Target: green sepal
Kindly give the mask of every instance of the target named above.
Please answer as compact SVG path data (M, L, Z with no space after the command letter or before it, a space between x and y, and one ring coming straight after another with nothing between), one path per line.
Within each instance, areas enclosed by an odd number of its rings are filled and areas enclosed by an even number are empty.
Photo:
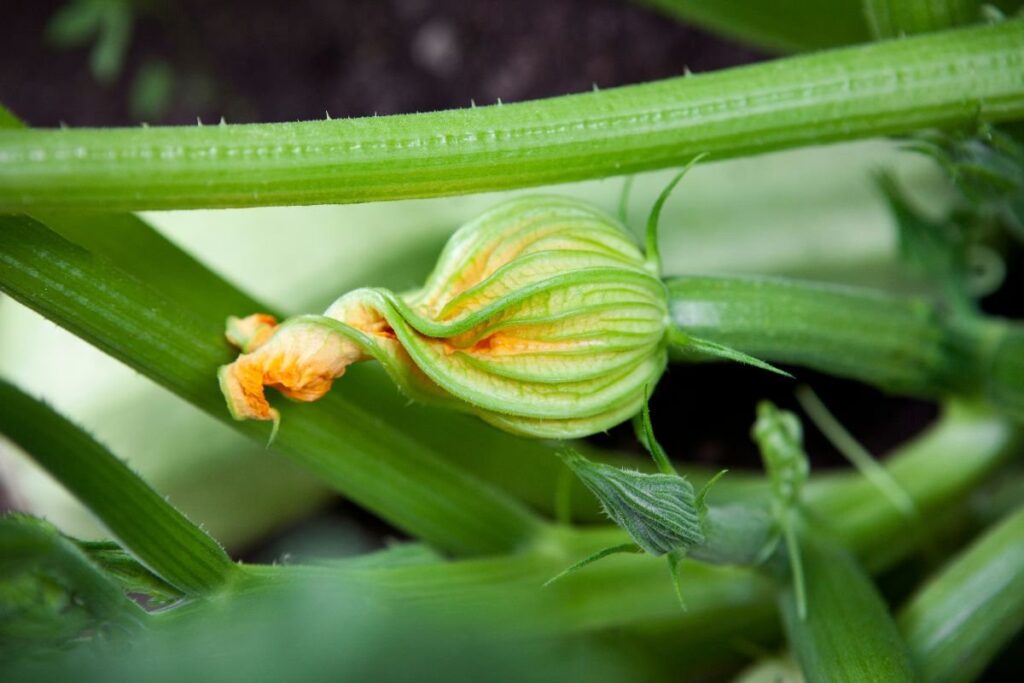
M799 516L800 495L809 475L809 460L803 447L802 439L803 433L801 423L795 414L779 409L769 401L761 401L757 408L757 419L751 433L759 447L772 487L773 506L781 537L785 544L793 585L798 617L802 620L807 616L806 592L802 562L797 531Z
M682 561L685 557L685 551L677 550L666 554L670 574L675 594L681 608L685 611L687 608L685 599L683 593L680 574L680 569Z
M595 562L611 555L625 553L641 553L644 549L633 543L625 543L600 550L570 566L544 583L542 587L547 587L559 580Z
M658 242L658 229L662 208L677 185L694 165L706 157L706 152L697 155L680 170L661 192L652 208L647 221L645 235L646 257L648 267L655 273L661 274L662 267Z
M728 473L728 469L722 469L710 478L701 488L697 493L695 499L695 504L702 521L707 512L707 508L706 497L713 485L719 481L722 477Z
M809 474L809 461L802 444L802 428L799 420L795 414L779 409L769 401L761 401L757 407L757 418L752 430L752 437L759 446L766 471L771 482L774 501L782 508L791 508L797 504L803 486L806 482Z
M670 327L668 335L669 341L678 351L695 360L726 360L748 365L793 379L791 374L757 358L727 346L688 334L677 327Z

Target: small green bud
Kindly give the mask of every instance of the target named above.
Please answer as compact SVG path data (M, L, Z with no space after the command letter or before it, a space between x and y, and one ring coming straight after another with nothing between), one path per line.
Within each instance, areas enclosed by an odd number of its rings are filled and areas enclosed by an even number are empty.
M399 295L380 288L363 288L342 296L321 316L300 316L268 330L266 317L232 318L228 337L247 352L220 371L221 388L236 419L274 419L274 413L264 397L264 386L273 386L292 399L310 401L320 398L353 361L380 360L396 383L412 398L473 413L507 431L536 437L565 438L600 432L636 414L643 403L645 387L656 385L667 363L668 326L667 291L656 269L621 223L585 203L558 197L518 198L494 208L460 229L447 244L423 289Z
M769 401L761 401L757 407L757 418L752 429L752 436L758 444L772 487L773 507L781 535L785 542L799 616L803 620L807 613L806 591L797 528L801 490L809 477L809 461L803 446L801 422L795 414L779 409ZM770 552L775 543L770 543L764 550Z
M564 461L599 500L604 510L613 521L626 531L636 544L648 553L658 556L675 551L686 550L705 541L704 533L693 486L680 476L665 474L646 474L591 462L577 452L566 451L561 454Z
M799 420L795 414L781 410L768 401L761 401L757 408L757 419L752 430L752 436L760 448L767 473L772 483L774 498L781 504L787 507L794 505L798 501L801 490L809 475L809 463L802 444L802 428Z

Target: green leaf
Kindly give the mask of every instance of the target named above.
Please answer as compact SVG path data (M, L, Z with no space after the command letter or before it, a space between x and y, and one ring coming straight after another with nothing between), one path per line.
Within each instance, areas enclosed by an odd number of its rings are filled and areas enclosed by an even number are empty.
M94 78L101 84L108 84L116 80L122 71L125 55L130 43L134 18L130 5L126 2L108 0L100 5L101 11L98 37L90 55L90 68Z
M167 63L159 61L145 63L139 70L132 85L130 100L130 109L134 118L141 121L156 119L162 117L168 107L174 87L174 74L171 68Z
M877 184L884 195L895 220L900 254L912 272L916 273L943 294L947 302L958 310L968 312L974 309L968 291L967 238L957 225L948 219L934 220L925 217L912 206L891 175L883 173L876 175Z
M51 16L46 27L46 39L54 46L66 48L81 46L87 43L100 29L102 18L102 4L93 0L76 0L67 3Z
M863 0L864 11L873 35L877 38L897 38L912 34L936 31L977 22L981 19L981 0Z
M959 195L959 203L947 218L962 234L959 238L969 244L980 242L1003 227L1019 239L1024 241L1024 145L1021 141L1021 131L1011 127L1000 129L990 125L983 125L968 132L956 131L928 131L916 134L907 145L908 148L932 157L949 175Z
M570 575L591 564L611 555L623 553L638 553L643 552L643 549L635 543L625 543L600 550L572 565L546 581L543 585L546 587Z
M9 110L0 103L0 129L9 128L18 128L23 127L22 122Z

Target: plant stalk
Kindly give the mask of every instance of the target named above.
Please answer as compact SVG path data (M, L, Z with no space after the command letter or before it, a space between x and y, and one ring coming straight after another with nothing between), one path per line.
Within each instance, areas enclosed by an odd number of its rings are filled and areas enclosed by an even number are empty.
M805 145L905 133L927 127L950 127L1011 120L1024 116L1024 19L962 29L787 58L705 74L536 101L430 113L315 122L158 128L0 131L0 211L180 209L327 203L348 203L452 195L574 181L680 165L703 153L719 159Z
M898 622L906 638L913 657L924 680L929 683L958 683L976 680L997 652L1024 627L1024 527L1024 509L1018 509L996 525L956 557L925 585L902 610Z
M89 508L125 547L153 572L187 594L198 595L211 593L227 583L237 571L237 567L213 539L187 519L110 452L86 433L47 406L26 395L12 385L0 380L0 433L7 436Z
M925 298L891 295L880 291L783 279L694 276L669 279L671 317L684 333L724 345L769 362L796 365L864 382L889 391L933 398L984 396L1008 415L1024 421L1024 327L1011 321L985 317L952 317Z
M797 596L789 580L780 582L780 606L787 638L808 683L833 683L866 681L909 682L916 680L907 648L885 604L867 573L844 548L812 532L799 536L807 589L807 615L801 618Z

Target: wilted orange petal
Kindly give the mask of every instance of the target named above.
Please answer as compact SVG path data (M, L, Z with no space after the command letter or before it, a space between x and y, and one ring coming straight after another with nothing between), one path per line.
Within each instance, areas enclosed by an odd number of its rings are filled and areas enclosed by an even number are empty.
M274 414L265 396L264 386L272 386L294 400L313 401L323 396L331 387L333 380L343 375L347 366L364 358L361 350L346 338L321 326L313 324L300 324L280 329L254 351L242 355L234 362L221 368L220 382L231 412L236 419L274 420Z

